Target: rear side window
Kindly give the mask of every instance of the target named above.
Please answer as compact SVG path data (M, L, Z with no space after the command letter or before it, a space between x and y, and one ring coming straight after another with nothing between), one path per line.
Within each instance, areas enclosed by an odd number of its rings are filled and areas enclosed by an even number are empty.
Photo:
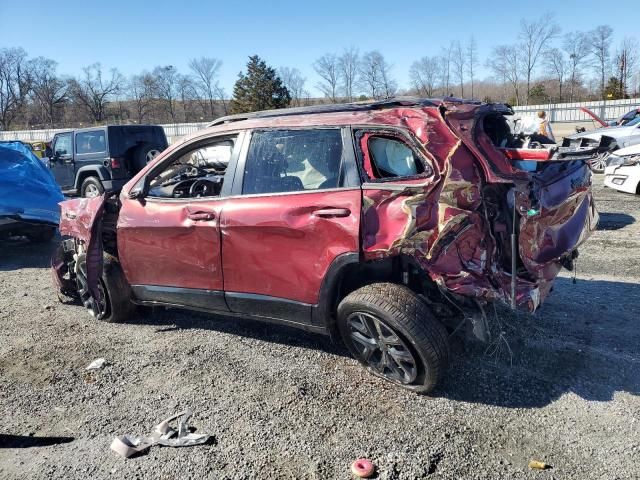
M106 152L106 142L104 130L98 130L96 131L78 132L75 137L76 149L76 153L78 154L99 153Z
M432 174L432 170L406 141L398 135L369 132L357 132L357 136L361 158L362 166L369 180L379 180L418 176L424 174L428 175Z
M340 129L317 129L313 130L287 130L257 131L253 133L245 165L244 176L242 194L277 193L337 188L341 182L342 159L343 147Z

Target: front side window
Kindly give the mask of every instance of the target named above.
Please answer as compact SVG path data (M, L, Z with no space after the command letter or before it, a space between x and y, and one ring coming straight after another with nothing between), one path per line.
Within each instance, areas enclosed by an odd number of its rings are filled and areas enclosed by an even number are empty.
M419 175L428 175L432 173L430 166L425 163L413 148L409 146L405 140L392 134L388 134L368 132L358 132L357 134L362 165L364 171L369 180L377 180L412 177Z
M56 156L67 155L72 155L72 134L70 133L68 134L60 135L56 138L55 145L55 152L54 152Z
M343 147L341 129L317 129L313 130L288 130L256 131L252 135L245 166L242 194L252 194L291 192L336 188L340 185Z
M171 161L158 173L150 180L148 193L150 197L173 198L188 198L215 197L220 195L226 172L236 144L237 136L230 136L215 141L200 143L196 147L190 146L174 154Z
M75 138L76 146L76 153L78 154L99 153L106 152L105 132L102 129L97 131L90 131L77 133Z

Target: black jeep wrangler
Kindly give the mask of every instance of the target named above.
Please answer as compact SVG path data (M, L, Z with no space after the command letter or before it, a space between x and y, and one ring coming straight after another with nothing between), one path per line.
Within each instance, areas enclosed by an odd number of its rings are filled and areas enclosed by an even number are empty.
M56 134L51 143L50 168L57 182L66 193L79 194L83 197L95 197L106 191L117 191L136 173L168 145L163 128L159 126L145 125L125 125L121 126L106 126L81 129Z

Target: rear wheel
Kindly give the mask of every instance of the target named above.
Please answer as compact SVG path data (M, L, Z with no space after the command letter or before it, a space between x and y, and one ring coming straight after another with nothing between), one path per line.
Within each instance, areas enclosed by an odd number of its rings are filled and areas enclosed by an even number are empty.
M443 325L437 321L427 306L418 296L405 286L386 283L378 283L365 286L353 292L344 298L338 308L338 326L343 340L353 356L369 369L372 373L404 388L417 392L427 392L433 389L443 376L448 363L449 353L448 334Z
M100 196L104 193L104 188L100 180L97 177L91 176L85 179L82 183L80 191L82 197L87 198L92 198Z
M96 319L107 322L125 322L135 311L135 306L131 301L131 291L118 262L113 256L104 253L103 262L103 273L99 281L100 299L96 299L90 292L87 279L86 256L83 254L78 256L76 271L76 282L79 296L83 304Z

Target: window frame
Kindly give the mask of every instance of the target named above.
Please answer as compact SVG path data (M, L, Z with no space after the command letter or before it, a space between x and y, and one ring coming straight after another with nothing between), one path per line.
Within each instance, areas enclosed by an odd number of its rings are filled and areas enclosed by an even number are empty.
M351 133L349 128L342 125L320 125L316 126L309 126L263 127L247 130L245 139L237 165L232 188L231 197L251 197L274 196L290 195L311 194L318 192L349 190L360 187L360 182L356 164ZM319 189L281 192L253 193L242 194L242 189L243 185L245 168L249 150L253 136L256 132L279 131L310 131L313 130L339 130L341 135L343 148L340 177L342 180L342 186Z
M221 199L225 199L230 196L240 153L243 149L245 144L246 134L245 130L234 130L195 138L178 148L156 165L153 166L131 189L131 191L142 187L147 178L151 181L154 177L179 158L188 153L210 144L227 140L232 137L236 137L236 143L226 170L222 188L220 194L216 196L191 198L178 198L153 196L148 193L144 196L144 201L159 202L184 202L186 203L208 201L209 202Z
M353 143L355 151L356 164L358 169L363 187L370 186L378 186L389 183L398 183L433 178L436 172L433 161L425 154L424 149L415 139L404 130L396 127L384 125L368 125L355 125L351 127ZM400 176L375 179L370 179L364 167L364 153L361 147L361 140L363 135L369 133L375 136L388 137L402 141L422 163L425 172L419 174L408 176Z
M57 134L55 140L54 144L52 146L52 152L54 157L61 156L65 156L72 157L74 153L74 136L73 132L62 132L64 133ZM66 137L70 138L70 150L63 154L58 155L56 150L59 142L62 137Z

